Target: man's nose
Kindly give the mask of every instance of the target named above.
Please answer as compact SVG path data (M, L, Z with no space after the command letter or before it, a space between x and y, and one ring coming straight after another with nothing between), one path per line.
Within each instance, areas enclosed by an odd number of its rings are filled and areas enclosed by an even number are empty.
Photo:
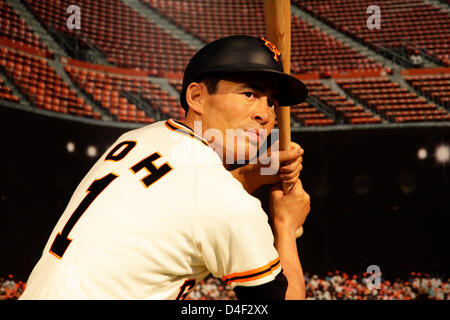
M257 102L253 111L252 118L262 125L266 124L270 119L270 112L269 110L270 108L268 104L268 98L265 96L259 98Z

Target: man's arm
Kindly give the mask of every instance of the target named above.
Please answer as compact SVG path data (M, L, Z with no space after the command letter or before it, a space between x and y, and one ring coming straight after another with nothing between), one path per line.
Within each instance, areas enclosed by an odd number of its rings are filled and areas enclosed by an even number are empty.
M282 190L280 184L273 187L271 191L271 204L270 208L272 220L272 229L274 236L274 242L275 248L279 254L282 271L277 275L275 279L262 285L254 286L236 286L234 290L239 300L301 300L305 299L305 289L304 276L297 249L296 229L303 224L310 209L310 202L309 195L303 190L300 179L297 181L289 192L285 194Z
M275 247L280 257L280 261L284 274L288 281L288 287L286 293L286 300L300 300L305 299L305 286L303 272L298 253L296 234L296 230L302 226L310 210L310 198L303 188L299 178L288 193L284 193L279 184L274 186L271 190L271 197L270 212L272 220L272 228L274 235Z
M278 232L274 230L275 245L280 257L280 262L282 266L284 274L288 280L288 287L285 296L285 300L305 300L305 285L303 272L298 253L297 248L295 230L293 234L284 231Z

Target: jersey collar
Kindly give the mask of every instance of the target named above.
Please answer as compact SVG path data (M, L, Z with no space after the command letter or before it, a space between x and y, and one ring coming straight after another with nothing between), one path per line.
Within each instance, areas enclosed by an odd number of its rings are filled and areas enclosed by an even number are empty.
M203 143L204 145L209 146L209 144L207 141L196 134L194 132L190 127L180 122L173 119L169 119L165 121L165 126L169 129L176 132L189 136Z

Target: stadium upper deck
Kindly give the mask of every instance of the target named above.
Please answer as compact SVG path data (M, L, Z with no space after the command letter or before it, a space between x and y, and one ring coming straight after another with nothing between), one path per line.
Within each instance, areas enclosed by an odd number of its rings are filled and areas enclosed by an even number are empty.
M158 24L120 0L77 1L81 11L82 26L80 30L71 30L66 26L68 0L26 0L22 1L37 20L53 35L58 34L57 41L65 41L83 49L93 48L103 56L105 63L79 60L69 56L61 57L54 55L29 21L6 0L0 0L0 68L3 78L0 100L18 103L25 101L30 106L58 114L68 114L83 119L87 118L139 125L170 117L183 118L184 113L178 104L178 93L183 69L190 56L196 51L195 47L170 33L166 25ZM367 125L441 122L450 120L449 91L449 53L448 42L449 30L441 27L450 21L448 12L427 2L418 0L381 1L383 27L379 30L367 30L365 9L370 3L339 0L315 1L292 1L293 6L313 15L348 37L355 39L384 56L385 52L381 48L405 55L413 52L433 61L439 68L422 68L395 72L375 59L294 14L292 18L292 40L291 71L306 82L310 89L310 97L305 103L291 108L294 127L333 127L337 125ZM263 2L258 0L245 1L165 0L141 0L147 7L166 19L167 23L204 43L223 36L235 34L265 35ZM426 29L422 18L425 13L433 19L427 19Z

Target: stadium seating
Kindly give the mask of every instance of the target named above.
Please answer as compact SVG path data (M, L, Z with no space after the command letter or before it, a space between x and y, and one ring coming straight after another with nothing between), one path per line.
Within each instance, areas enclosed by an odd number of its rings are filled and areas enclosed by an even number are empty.
M67 7L73 3L68 0L22 0L38 20L48 29L79 40L80 45L87 44L100 50L109 62L118 66L117 70L104 70L61 62L65 70L76 85L118 122L150 123L156 120L168 118L184 119L184 112L176 98L172 96L150 80L151 76L171 79L170 83L179 93L181 89L180 76L188 59L194 54L195 50L150 21L120 0L81 0L76 3L82 10L82 30L69 30L66 25ZM303 126L327 126L339 124L377 124L387 120L391 122L448 121L450 103L448 75L409 75L404 77L415 90L402 88L387 77L367 76L390 70L293 14L292 24L291 73L303 76L313 74L318 76L306 81L312 98L299 105L291 106L292 120ZM353 2L338 0L313 1L307 0L293 3L339 30L369 46L374 42L395 48L404 38L425 50L444 63L448 57L447 31L437 25L448 22L448 16L429 4L419 0L399 0L395 3L384 0L377 4L383 9L383 32L364 28L367 15L356 13L368 7L368 0ZM45 59L52 54L6 1L0 0L0 49L0 65L3 72L34 106L53 111L100 119L100 114L96 112L59 77ZM217 0L213 2L201 0L139 0L176 25L205 43L223 36L234 34L264 35L266 30L263 2L259 0ZM357 103L326 86L320 78L333 78ZM18 101L0 82L0 99ZM435 19L426 23L418 21L417 14L413 9L425 12ZM441 106L436 106L417 94L423 95ZM385 8L394 8L398 17ZM411 21L399 18L411 15ZM339 78L344 74L348 79Z
M307 102L305 102L292 106L291 107L291 118L296 119L294 120L304 126L326 126L335 124L335 120L327 116L311 104Z
M448 66L450 62L449 48L450 29L445 27L450 24L450 17L448 13L422 0L399 0L394 2L390 0L381 0L376 2L369 0L354 1L340 0L294 0L293 2L299 7L325 22L334 28L377 50L377 45L381 45L390 49L395 50L399 53L403 52L407 55L415 50L423 50L426 54L434 57L442 64ZM368 29L366 23L370 15L365 12L370 5L376 5L380 7L381 15L381 29Z
M178 0L140 0L167 18L179 27L192 34L204 42L209 42L223 36L240 33L244 34L259 35L264 35L265 25L263 6L263 2L254 0L242 1L217 0L213 2L197 0L186 1Z
M308 88L310 97L315 97L326 106L336 119L342 119L343 122L347 124L358 124L381 123L381 118L365 110L361 105L357 105L352 101L326 86L319 80L312 80L310 81L304 81ZM295 114L297 111L294 106L291 111ZM299 116L297 114L295 119L299 120Z
M12 94L12 93L11 89L7 87L2 79L0 79L0 100L4 100L14 102L19 102L20 99Z
M404 76L405 80L416 90L421 94L428 97L428 98L450 110L450 72L445 74L424 75L420 75Z
M44 58L38 57L3 47L0 50L0 68L11 81L16 86L32 105L42 109L85 117L100 119L100 114L92 110L92 107L88 104L72 90L68 86L47 62Z
M4 0L0 0L0 38L5 38L19 43L26 46L32 47L43 50L48 52L46 45L42 42L40 40L38 35L32 32L32 31L25 21L21 19L11 6Z
M353 97L372 110L380 114L391 122L399 123L400 122L437 121L449 121L450 117L449 113L428 102L425 98L419 97L414 93L392 81L387 77L379 77L375 78L347 79L335 80L349 96Z
M66 65L65 70L77 86L89 95L100 106L106 110L119 121L124 122L150 123L155 121L153 114L159 114L163 118L167 118L172 117L176 119L184 119L184 112L179 105L177 98L171 96L156 84L150 82L147 77L140 76L126 75L120 73L106 72ZM140 103L137 105L131 102L127 97L127 93L133 95Z
M257 36L264 36L266 32L263 2L258 0L240 1L219 0L212 3L198 0L187 1L175 0L140 0L166 17L176 25L203 41L208 42L221 37L236 34L247 34ZM298 73L317 71L325 75L335 71L366 70L381 69L382 65L359 53L354 49L323 32L295 16L292 16L292 31L291 72Z
M86 0L77 1L76 4L82 8L82 21L81 30L69 30L66 25L66 20L62 17L67 17L66 8L74 3L73 1L65 0L24 0L28 7L33 13L46 27L65 35L74 37L97 48L106 56L108 61L118 66L145 70L154 75L163 76L166 71L182 72L188 59L194 54L194 50L142 16L119 0L98 0L94 1Z
M364 56L352 48L322 31L313 27L304 21L294 16L292 18L292 38L291 61L291 70L296 73L300 73L318 71L322 76L326 76L333 72L343 72L356 70L363 71L367 71L383 69L383 66L372 59Z
M182 81L178 79L171 79L170 81L169 79L169 83L180 95L182 88Z

